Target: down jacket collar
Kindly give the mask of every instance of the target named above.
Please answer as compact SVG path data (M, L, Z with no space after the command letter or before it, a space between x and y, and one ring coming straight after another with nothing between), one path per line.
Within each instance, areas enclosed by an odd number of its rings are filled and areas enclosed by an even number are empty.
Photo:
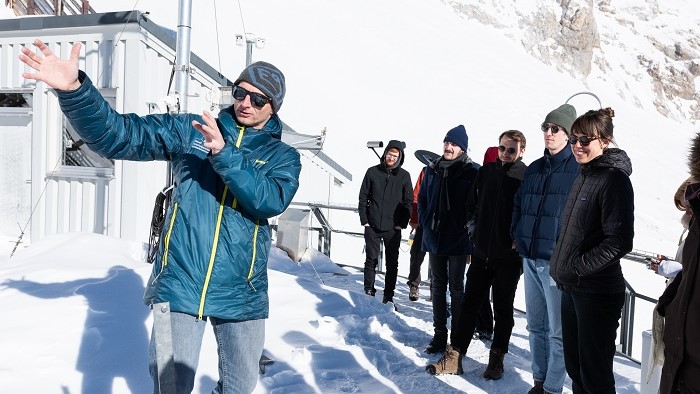
M632 172L632 166L631 161L625 151L617 148L606 148L602 155L587 163L581 165L581 172L585 174L586 173L597 169L612 168L617 168L623 171L629 176Z

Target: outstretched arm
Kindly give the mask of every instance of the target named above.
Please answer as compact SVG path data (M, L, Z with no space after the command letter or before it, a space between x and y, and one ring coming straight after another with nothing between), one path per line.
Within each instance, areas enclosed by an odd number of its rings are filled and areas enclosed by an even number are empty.
M22 47L19 59L24 63L35 70L35 73L23 73L22 76L26 79L32 79L44 82L51 87L58 90L64 90L68 91L77 89L80 85L78 78L78 60L82 44L78 43L73 45L69 59L65 60L55 56L49 48L43 41L36 39L34 43L38 50L36 53L27 47ZM39 56L38 52L41 52L44 56Z

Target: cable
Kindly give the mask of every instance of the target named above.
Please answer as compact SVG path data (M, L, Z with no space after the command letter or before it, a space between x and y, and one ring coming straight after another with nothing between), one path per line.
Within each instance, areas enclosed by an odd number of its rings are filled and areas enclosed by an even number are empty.
M20 226L21 231L17 241L16 241L13 249L9 257L11 258L14 254L18 247L24 235L26 230L29 225L36 210L48 186L48 180L47 180L38 199L33 208L27 221L27 222L23 228ZM55 173L59 164L64 156L60 155L53 169L47 178L52 177Z
M240 0L238 0L239 12L239 13L241 20L244 36L245 39L246 31L245 24L243 14Z
M128 23L126 21L123 23L123 27L116 41L115 40L114 48L116 48L119 43ZM129 20L135 11L138 4L140 0L136 0L136 1L129 14L127 21ZM101 72L97 80L97 81L101 81L103 75L107 67L103 67ZM112 63L114 55L116 51L113 50L110 57L110 63Z
M213 1L214 7L214 18L215 22L216 38L217 47L218 67L219 72L221 75L222 70L221 61L221 48L219 39L218 18L218 14L216 4L216 0Z

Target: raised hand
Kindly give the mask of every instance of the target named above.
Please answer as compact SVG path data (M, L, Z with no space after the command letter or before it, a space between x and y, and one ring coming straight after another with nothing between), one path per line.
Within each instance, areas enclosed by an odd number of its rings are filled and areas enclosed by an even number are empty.
M65 60L54 55L47 45L37 38L33 43L43 55L42 56L26 47L21 48L21 53L18 59L38 72L32 73L23 73L22 76L26 79L32 79L44 82L52 88L60 90L76 90L80 85L78 78L78 61L81 48L81 44L77 43L73 45L69 59Z
M212 154L216 154L224 147L225 143L224 139L218 127L215 117L209 112L205 110L203 113L202 118L206 124L202 124L196 121L192 121L192 125L201 133L202 133L205 139L204 146L211 150Z

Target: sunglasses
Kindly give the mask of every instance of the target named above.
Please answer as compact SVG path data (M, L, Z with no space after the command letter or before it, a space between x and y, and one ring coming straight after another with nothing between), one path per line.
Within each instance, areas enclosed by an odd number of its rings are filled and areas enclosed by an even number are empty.
M599 139L601 137L591 137L583 136L579 137L575 135L569 135L568 140L571 145L575 145L578 142L581 146L585 147L589 145L592 141Z
M399 157L400 156L395 154L389 153L388 152L385 156L388 158L398 159Z
M250 100L253 105L254 106L259 109L265 106L266 104L271 102L271 99L262 94L248 91L240 86L234 86L232 91L232 95L235 99L240 101L245 99L246 96L250 96Z
M564 128L554 124L543 123L541 126L541 130L544 132L548 131L546 130L551 130L552 133L555 134L559 132L561 129L561 131L565 131L565 129Z
M508 154L514 154L518 151L517 150L516 148L506 148L505 146L501 145L499 147L498 145L498 150L501 152L507 151Z

